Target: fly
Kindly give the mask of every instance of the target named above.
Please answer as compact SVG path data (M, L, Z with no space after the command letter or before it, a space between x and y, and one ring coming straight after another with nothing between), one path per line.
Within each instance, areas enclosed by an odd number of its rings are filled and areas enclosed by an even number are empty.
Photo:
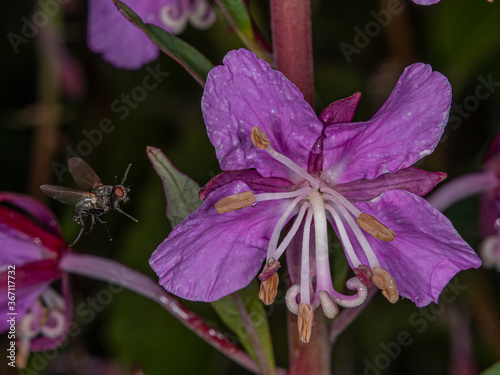
M122 210L119 205L126 202L130 199L129 194L130 189L124 186L131 164L129 164L119 185L103 185L101 180L90 166L83 159L76 157L71 157L68 162L68 166L71 174L76 183L81 190L74 189L61 186L51 185L42 185L40 188L46 195L63 203L74 205L73 216L73 220L80 223L81 229L75 241L69 246L72 247L79 239L85 229L85 225L83 219L86 215L91 217L90 233L96 221L101 223L106 227L111 241L112 239L106 226L106 222L99 217L113 209L137 222L137 220Z

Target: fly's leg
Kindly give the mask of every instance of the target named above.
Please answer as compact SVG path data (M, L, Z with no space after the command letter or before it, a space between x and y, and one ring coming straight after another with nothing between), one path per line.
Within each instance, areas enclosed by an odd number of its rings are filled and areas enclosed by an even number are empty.
M109 229L106 224L106 221L103 220L96 216L94 216L93 215L93 219L95 218L99 223L103 224L107 231L109 238L110 241L112 241L112 237L110 233Z
M72 247L77 243L85 229L84 221L80 212L77 217L74 213L74 215L73 220L78 222L81 226L81 229L77 237L69 246L70 247Z

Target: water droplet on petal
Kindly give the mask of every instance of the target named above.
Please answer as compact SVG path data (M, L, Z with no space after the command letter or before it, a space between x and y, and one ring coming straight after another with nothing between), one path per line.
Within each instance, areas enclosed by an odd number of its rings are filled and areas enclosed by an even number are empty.
M256 208L258 205L258 203L256 202L252 203L251 206L252 208Z

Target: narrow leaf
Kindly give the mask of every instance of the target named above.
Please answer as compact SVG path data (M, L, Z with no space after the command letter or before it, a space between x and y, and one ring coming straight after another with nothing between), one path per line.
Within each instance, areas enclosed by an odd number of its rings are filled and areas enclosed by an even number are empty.
M176 37L160 27L150 24L145 24L139 16L125 4L119 0L114 0L117 9L135 26L144 32L160 50L176 61L203 86L204 86L208 73L214 66L207 58L191 45Z
M219 0L218 3L222 9L228 21L233 27L235 31L244 44L251 50L256 53L258 57L262 58L268 62L272 62L271 49L267 42L264 42L263 38L257 30L254 27L250 13L244 0Z
M271 368L273 373L275 372L275 366L273 350L266 312L261 301L258 298L258 284L254 280L249 286L237 292L242 299L259 340L266 359ZM233 295L229 295L217 301L210 303L224 323L237 335L246 351L258 362L257 356L241 317Z
M153 165L153 167L162 181L167 202L166 215L171 224L172 228L181 222L186 217L197 209L202 202L198 196L200 188L196 182L186 175L178 171L160 149L152 147L147 147L147 155Z
M492 366L480 374L483 375L500 375L500 362L498 362Z

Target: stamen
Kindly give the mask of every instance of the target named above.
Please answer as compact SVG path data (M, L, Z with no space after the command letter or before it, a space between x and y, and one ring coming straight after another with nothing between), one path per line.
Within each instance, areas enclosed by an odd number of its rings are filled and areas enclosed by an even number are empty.
M342 195L333 189L323 186L322 185L321 190L322 191L329 194L324 194L324 199L332 201L337 203L340 202L340 204L347 208L354 216L358 217L361 213L362 212L358 209Z
M267 149L267 147L271 145L271 142L270 142L266 133L261 131L257 126L254 126L251 131L251 140L254 146L260 149Z
M317 295L325 315L327 317L330 319L334 319L339 312L339 310L337 306L331 297L326 291L322 290L318 291Z
M393 241L395 237L395 233L385 225L381 223L374 217L365 213L361 213L356 220L357 224L368 233L374 237L381 240L388 242Z
M301 206L300 210L291 228L281 243L272 256L275 259L279 259L290 243L297 232L303 219L305 215L306 210L309 205L306 201Z
M333 218L337 227L343 245L347 255L353 265L361 263L356 254L351 243L342 221L339 215L335 209L331 206L325 203L325 208L329 211Z
M255 202L255 198L253 192L249 191L236 194L225 197L220 200L215 204L215 208L217 212L221 214L241 209L249 206Z
M284 155L281 154L274 150L268 138L266 133L262 132L256 125L252 130L251 136L252 142L257 148L264 149L275 159L287 167L292 171L309 181L311 185L314 189L318 189L320 185L319 179L313 177L305 170L299 166L292 160Z
M269 258L262 272L258 276L259 280L264 281L268 280L273 274L275 274L280 267L280 262L276 260L273 258Z
M339 210L342 216L347 222L349 225L362 248L368 260L369 264L372 269L375 267L379 267L379 263L377 258L370 245L363 234L361 230L350 214L347 211L345 207L338 202L334 202L337 209Z
M308 343L310 340L312 329L314 314L309 304L301 303L298 309L298 322L299 338L303 343Z
M304 196L299 196L293 200L284 212L278 221L274 229L268 246L267 255L267 259L274 258L273 255L275 253L279 239L280 234L284 226L286 221L293 210L300 201L306 197Z
M378 288L382 290L383 295L389 300L389 302L393 303L398 302L399 296L395 282L388 272L379 267L375 267L373 270L373 274L372 281Z
M255 201L258 202L272 200L287 199L294 198L300 195L303 195L310 194L312 191L311 187L307 187L300 189L290 192L271 193L267 193L255 194Z
M271 305L274 301L277 294L277 290L279 281L278 273L274 273L270 278L261 282L260 288L258 296L265 305Z
M373 275L372 271L371 270L368 266L360 264L358 267L353 269L353 271L355 275L366 287L371 288L373 285L371 280Z

